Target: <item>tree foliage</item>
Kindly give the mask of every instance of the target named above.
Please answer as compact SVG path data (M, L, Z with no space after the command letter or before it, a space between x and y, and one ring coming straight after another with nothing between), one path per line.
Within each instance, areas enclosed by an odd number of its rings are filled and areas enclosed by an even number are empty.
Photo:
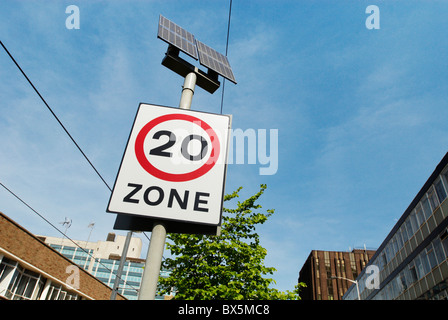
M164 260L162 267L172 271L168 278L160 278L160 285L164 294L169 294L174 287L176 289L175 299L200 299L204 300L215 299L229 300L252 299L299 299L299 289L305 284L299 283L292 292L281 292L270 287L274 280L265 276L273 274L276 270L271 267L263 266L267 250L260 245L260 238L256 231L256 226L265 223L270 216L274 214L274 210L268 210L264 213L260 212L261 206L255 203L266 189L266 185L261 185L258 193L242 202L238 201L236 209L223 208L222 227L221 234L216 236L183 234L169 234L167 245L172 257ZM224 197L225 202L238 198L241 187L236 191Z

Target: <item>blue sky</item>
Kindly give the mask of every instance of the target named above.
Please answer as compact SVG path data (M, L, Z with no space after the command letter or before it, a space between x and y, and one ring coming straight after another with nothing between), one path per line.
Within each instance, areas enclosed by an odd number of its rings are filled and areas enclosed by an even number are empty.
M233 128L278 130L278 171L273 175L259 175L261 164L229 165L226 184L227 194L242 185L241 200L253 195L264 182L268 187L260 202L264 209L275 209L275 214L259 229L262 245L268 249L266 264L279 270L273 275L279 289L293 289L301 268L311 250L348 250L355 247L377 248L407 207L448 149L448 80L447 1L310 1L233 0L228 56L238 84L225 83L223 113L233 115ZM168 46L156 37L158 18L161 14L193 33L200 40L221 52L225 53L229 0L199 1L19 1L3 0L0 4L0 39L19 63L59 118L110 186L114 181L139 102L178 107L183 79L160 64ZM110 193L3 50L0 55L0 181L62 230L60 223L68 216L74 221L66 234L76 240L87 240L90 230L86 225L96 222L90 240L104 240L113 227L115 216L105 212ZM0 210L35 234L59 236L58 232L4 190L0 188ZM192 103L193 110L220 113L222 88L212 95L198 88ZM65 8L73 3L80 8L80 29L67 30ZM368 30L365 25L368 5L377 5L380 10L380 29ZM146 247L147 238L140 235Z

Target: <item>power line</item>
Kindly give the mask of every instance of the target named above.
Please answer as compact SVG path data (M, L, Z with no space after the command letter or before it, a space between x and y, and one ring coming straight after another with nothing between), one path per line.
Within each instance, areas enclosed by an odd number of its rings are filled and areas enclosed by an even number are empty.
M48 220L34 209L24 201L17 195L8 188L2 183L0 181L0 185L7 191L11 194L26 206L40 217L45 221L51 226L63 235L65 236L66 235Z
M43 97L17 62L5 46L1 40L0 39L0 43L3 48L8 55L17 67L21 72L28 82L44 103L48 109L72 141L87 161L104 183L111 192L112 190L110 187L88 158L81 148L62 123Z
M73 243L76 247L80 248L81 250L100 264L107 270L114 274L113 270L111 270L98 259L96 258L64 233L60 230L53 224L41 214L38 212L11 190L5 186L1 181L0 185L7 191L26 206L56 230L60 233ZM134 287L128 283L120 277L118 278L129 286L129 287L138 292L138 289ZM115 274L116 278L119 275Z
M87 161L109 190L113 191L86 155L75 140L68 131L57 116L37 89L23 70L0 39L0 44L8 55L37 94L57 121ZM25 205L50 225L73 243L87 254L93 258L97 261L97 259L92 256L75 242L67 236L60 230L43 216L34 209L13 192L0 182L1 186ZM114 272L103 265L100 261L99 263L112 273ZM139 290L128 284L131 288L137 291ZM149 240L148 236L143 232L146 238Z
M231 13L232 5L232 0L230 0L229 11L228 24L227 33L226 46L226 50L225 54L227 57L228 51L228 46L230 30ZM222 90L221 105L221 109L220 113L222 114L223 106L224 93L225 85L225 79L223 79Z
M61 126L84 157L109 190L112 192L112 190L105 180L85 154L82 150L78 144L68 131L54 112L40 93L20 66L6 47L0 39L0 44L11 59L17 67L21 72L28 82L44 103L48 109ZM146 233L142 232L147 239L149 239ZM5 187L4 185L1 186Z

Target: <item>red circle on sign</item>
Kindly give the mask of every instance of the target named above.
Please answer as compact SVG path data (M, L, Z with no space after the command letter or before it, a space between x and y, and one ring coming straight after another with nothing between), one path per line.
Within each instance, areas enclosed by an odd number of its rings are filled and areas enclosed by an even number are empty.
M177 182L189 181L197 178L208 172L215 164L220 152L220 149L218 137L213 129L205 122L200 119L193 116L182 114L168 114L159 117L152 120L143 127L138 134L135 143L135 153L138 161L145 171L158 178L166 181ZM209 135L212 146L210 157L202 166L194 171L180 174L168 173L158 169L152 165L145 155L144 148L144 142L147 135L152 128L159 124L171 120L181 120L188 121L200 126Z

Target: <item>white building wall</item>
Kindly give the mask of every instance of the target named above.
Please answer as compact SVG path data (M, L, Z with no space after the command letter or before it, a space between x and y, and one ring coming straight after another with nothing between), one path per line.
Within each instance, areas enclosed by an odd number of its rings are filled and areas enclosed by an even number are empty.
M79 246L86 249L92 249L94 257L102 259L109 259L110 254L121 256L125 242L126 236L117 235L109 234L108 238L113 239L113 241L103 241L91 242L80 240L71 240L64 238L42 236L40 237L45 238L45 244L50 244L66 246L74 246L74 242ZM133 237L132 236L129 246L127 254L127 258L141 258L142 242L141 238Z

